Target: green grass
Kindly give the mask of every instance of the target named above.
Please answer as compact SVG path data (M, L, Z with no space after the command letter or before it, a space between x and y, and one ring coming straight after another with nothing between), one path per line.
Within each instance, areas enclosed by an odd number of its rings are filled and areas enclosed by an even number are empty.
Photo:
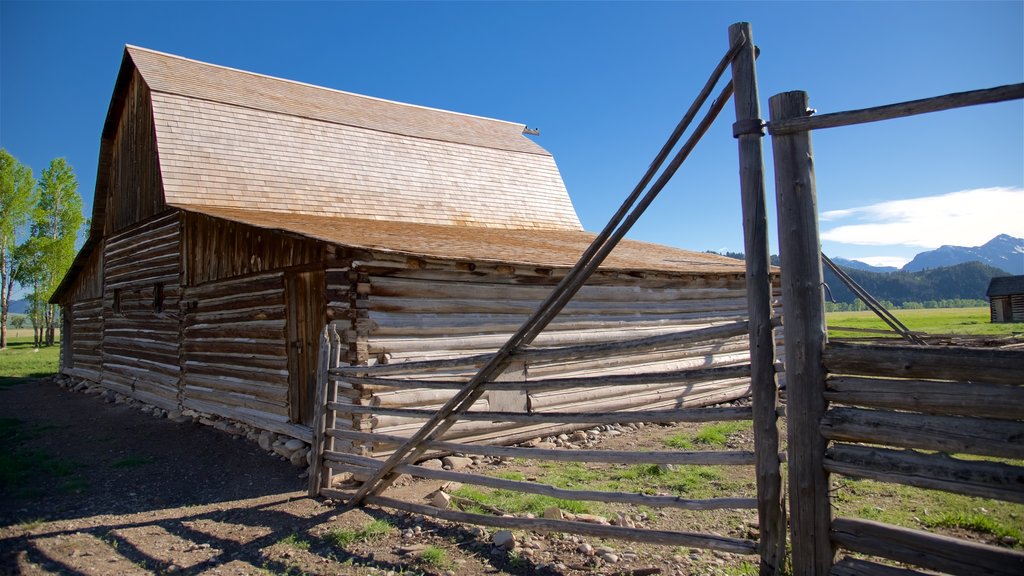
M448 556L447 552L443 549L436 546L429 546L421 552L419 556L419 562L425 565L440 569L446 569L450 567L452 563Z
M681 433L670 436L662 441L668 447L690 450L696 449L698 445L706 447L720 448L725 446L730 435L745 430L750 430L752 426L752 421L728 421L711 424L703 427L695 434Z
M1021 529L1007 524L1000 520L979 512L947 511L941 513L927 516L923 519L923 523L929 527L959 528L981 534L990 534L998 538L1011 537L1019 541L1024 540Z
M360 542L369 541L385 536L390 533L393 529L392 525L385 520L375 520L358 529L333 529L324 534L323 539L328 542L340 548L344 548L354 543Z
M31 337L10 338L7 349L0 350L0 389L21 383L30 378L44 377L56 373L58 369L60 350L59 341L53 346L34 349Z
M836 516L857 517L915 529L927 529L957 528L983 535L987 534L997 538L1011 536L1018 539L1015 549L1024 549L1024 505L961 495L935 490L931 490L869 480L858 480L840 476L835 478L831 501L836 508ZM1008 461L1018 465L1020 461Z
M278 543L292 548L303 550L309 550L312 544L307 540L295 533L293 533L288 536L278 541Z
M507 513L520 514L531 513L540 517L547 508L554 507L573 513L594 513L594 508L584 502L559 499L542 495L522 493L509 490L478 488L465 486L453 491L453 495L468 501L459 505L464 511L487 515L493 514L489 508L495 508Z
M938 335L986 336L997 337L1024 336L1024 323L991 323L989 309L984 307L973 308L892 310L891 312L912 331ZM889 330L888 326L872 312L867 311L859 312L834 312L826 314L826 322L828 326ZM863 338L870 335L862 333L839 331L829 328L829 338Z

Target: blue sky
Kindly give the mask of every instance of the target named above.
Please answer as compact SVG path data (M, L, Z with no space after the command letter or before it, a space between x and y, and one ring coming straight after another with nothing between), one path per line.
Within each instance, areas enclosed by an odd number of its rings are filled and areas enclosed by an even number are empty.
M763 115L770 95L789 90L806 90L819 114L1024 81L1024 2L511 3L176 2L104 3L0 2L0 144L39 174L52 157L65 156L75 168L87 207L91 209L101 128L126 42L217 64L383 98L525 123L542 131L536 141L553 153L585 228L598 230L633 186L726 49L728 24L749 20L762 53L758 66ZM1018 101L876 124L820 131L813 134L824 250L827 254L879 263L903 262L918 252L943 244L978 245L1001 232L1024 237L1024 103ZM731 105L630 236L696 250L742 250L736 146L731 136ZM770 142L766 139L770 210L774 211Z

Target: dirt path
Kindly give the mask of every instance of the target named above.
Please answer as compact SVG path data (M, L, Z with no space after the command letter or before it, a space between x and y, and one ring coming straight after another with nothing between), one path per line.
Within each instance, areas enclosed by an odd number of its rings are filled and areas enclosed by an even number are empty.
M306 497L298 469L261 451L256 444L195 423L178 423L146 415L135 407L106 403L100 397L68 391L45 379L14 385L0 384L0 482L0 574L349 574L372 575L401 574L749 574L748 557L618 542L586 541L570 535L518 534L519 544L514 552L494 548L487 530L370 507L340 515L336 509ZM412 502L437 487L427 482L404 483L399 496ZM616 437L611 443L643 442L652 430L637 431L634 438ZM598 553L605 545L622 559L606 563ZM732 518L726 521L734 526L743 520Z

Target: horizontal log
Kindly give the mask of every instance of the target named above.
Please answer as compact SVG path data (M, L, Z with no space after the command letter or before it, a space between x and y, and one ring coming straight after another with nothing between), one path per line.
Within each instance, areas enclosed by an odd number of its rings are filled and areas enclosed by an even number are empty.
M610 424L641 423L705 422L733 420L746 420L751 418L751 410L748 406L738 408L706 408L682 410L642 411L607 413L578 413L556 412L534 413L498 412L464 412L459 415L459 420L474 421L512 422L535 424L542 423ZM392 409L369 406L335 403L328 403L329 408L336 410L340 413L355 414L385 415L412 418L429 418L435 414L437 410L421 409Z
M207 351L192 351L182 355L184 363L193 362L225 366L243 366L249 369L268 369L274 371L288 371L287 358L283 351L280 355L271 355L247 353L233 353L205 350Z
M283 272L278 270L204 283L189 287L186 291L186 296L190 298L207 299L213 299L241 293L252 293L271 290L283 290Z
M101 372L98 370L89 369L77 366L73 368L63 368L62 373L73 377L88 380L92 382L99 382L101 379Z
M399 278L378 276L371 276L371 294L375 297L387 296L413 298L449 298L453 299L482 298L541 301L549 295L555 284L533 285L460 281ZM640 302L722 298L743 298L746 293L742 290L718 289L696 289L688 287L667 287L653 288L621 284L602 286L583 286L574 297L575 302Z
M845 557L834 565L829 576L931 576L930 574L906 568L896 567L860 559Z
M187 386L183 390L182 399L188 398L198 400L205 401L232 408L244 408L259 412L284 416L288 416L289 412L287 403L283 401L275 402L244 394L220 390L212 390Z
M283 337L262 339L243 337L239 336L216 338L186 338L181 347L186 354L196 352L243 354L248 353L270 356L280 355L285 357L287 353L286 343Z
M222 297L211 297L195 295L187 291L182 298L196 303L191 313L222 313L227 311L265 306L284 306L284 291L281 287L259 291L237 287L233 291Z
M738 509L756 508L756 498L721 498L698 500L688 499L667 495L649 495L609 491L575 490L563 489L539 483L509 480L481 475L440 470L435 470L413 465L400 465L393 470L398 473L424 478L451 481L519 492L538 494L566 500L620 503L691 510ZM374 472L380 465L381 461L368 457L352 455L341 457L335 454L336 461L352 464Z
M756 543L752 541L705 534L662 531L593 524L561 520L533 519L493 516L467 513L450 510L443 510L430 506L410 503L383 496L371 496L364 499L367 503L462 523L544 532L563 532L591 536L674 546L683 546L715 550L739 554L751 555L756 553ZM344 501L348 493L332 489L321 489L321 494Z
M482 299L479 295L473 298L459 299L390 298L371 297L367 308L371 311L412 314L529 314L541 304L541 300L522 300L502 299L496 295L496 299ZM711 300L676 300L649 302L571 302L559 313L565 317L588 315L614 316L619 315L666 315L686 313L746 310L746 300L740 298Z
M208 375L192 370L187 370L184 375L184 381L187 386L196 386L224 392L237 392L268 400L282 403L286 401L288 392L287 383L287 378L282 379L280 385L274 385L270 383L256 383L248 380L235 377L228 377Z
M171 389L177 388L179 380L176 370L173 375L169 366L157 372L154 365L141 366L133 364L120 363L104 354L103 365L105 378L116 374L122 376L131 382L146 382L163 385Z
M984 89L955 93L939 96L862 109L773 121L768 124L768 132L774 136L801 132L818 129L846 126L887 120L963 107L1000 102L1024 98L1024 84L1013 84Z
M661 452L614 451L592 450L556 450L494 446L485 446L442 441L429 441L422 444L425 448L443 451L515 458L576 462L632 464L724 465L752 465L754 461L752 451L710 451L688 452L681 451ZM342 430L328 430L328 434L334 438L394 444L399 445L404 444L408 439L404 437ZM334 458L330 456L325 452L325 458Z
M282 321L279 326L267 325L248 326L244 328L226 325L204 325L200 327L185 328L183 332L186 339L234 338L239 340L248 339L264 339L284 338L285 325Z
M1024 351L994 349L990 348L940 347L925 347L839 343L829 343L825 349L823 360L827 371L834 374L980 382L1016 385L1024 385Z
M115 280L111 278L105 278L105 288L108 294L112 294L112 290L117 289L133 289L145 287L150 287L154 284L161 284L180 283L180 271L175 267L164 267L160 270L147 270L137 276L131 275ZM108 301L105 297L105 310L109 308Z
M847 518L836 518L832 524L831 540L836 544L848 550L872 556L876 556L954 575L966 575L1017 576L1024 573L1024 553L1016 551L871 521Z
M258 412L242 408L233 408L216 403L189 398L185 398L181 401L183 406L203 413L216 415L244 423L257 428L300 439L308 443L312 443L312 431L310 427L289 423L287 415L278 415Z
M496 332L513 332L528 318L527 314L451 314L432 316L370 311L370 319L375 327L373 332L377 334L392 335L418 333L426 335L443 335L474 334ZM549 326L556 330L574 330L669 326L683 326L713 322L733 322L745 318L746 310L731 312L724 311L712 313L702 312L665 315L616 315L612 316L588 315L555 318Z
M385 336L375 333L368 338L369 352L378 354L384 352L391 354L400 353L444 352L452 356L454 351L465 354L482 353L499 349L507 340L512 333L472 334L457 336L426 336L415 334ZM533 348L558 347L592 343L613 342L634 339L640 337L661 335L679 331L679 327L650 327L629 329L569 330L545 330L532 343ZM706 324L694 324L687 329L707 328L711 325Z
M517 382L494 382L483 385L486 390L528 390L532 391L611 386L629 386L655 384L685 384L727 378L745 377L750 375L750 366L746 365L701 369L695 369L646 374L632 374L594 377L567 378ZM459 390L465 386L467 382L450 380L436 381L391 378L380 378L353 376L345 376L335 378L370 391L384 390L393 388L408 389L418 388L431 389Z
M848 476L907 485L1012 502L1024 503L1024 468L998 462L955 459L943 453L929 454L912 451L898 451L875 447L835 443L826 455L824 466L828 471Z
M261 306L227 310L219 310L215 312L190 313L186 315L184 323L186 327L205 324L224 324L233 325L238 322L276 320L285 320L285 309L283 303L272 304L268 305L265 301Z
M1019 422L958 417L927 415L852 408L835 408L827 412L821 423L821 433L826 439L840 441L873 443L953 453L965 453L1006 458L1024 459L1024 427Z
M679 347L740 336L747 333L746 321L741 321L713 327L610 343L590 344L550 349L529 349L515 355L527 363L568 358L576 359L605 356L611 353L623 354L645 349L659 349L663 347ZM366 374L379 375L418 371L431 371L442 368L477 366L490 359L493 354L482 354L452 359L412 362L398 364L376 365L372 367L343 367L332 369L329 373L334 376L341 376L349 374Z
M936 414L957 415L1015 420L1024 420L1024 387L1011 385L968 382L955 382L846 377L831 377L826 382L825 399L835 403L877 408L887 408Z

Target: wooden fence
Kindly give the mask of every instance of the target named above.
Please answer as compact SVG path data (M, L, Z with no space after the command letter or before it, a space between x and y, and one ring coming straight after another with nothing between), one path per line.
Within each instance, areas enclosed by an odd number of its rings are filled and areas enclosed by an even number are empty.
M770 98L771 120L767 127L773 139L784 308L787 312L786 343L788 470L793 574L804 576L831 574L854 575L921 574L877 561L846 557L836 563L836 551L843 550L952 574L1024 574L1024 553L861 519L832 517L830 473L1016 502L1024 501L1024 468L1013 461L1024 457L1024 351L828 343L826 338L814 165L810 131L1024 97L1024 83L866 109L813 116L805 92L786 92ZM963 454L990 458L978 460L949 456Z
M777 365L774 337L778 322L772 308L762 146L765 124L760 119L752 37L747 23L730 26L730 48L693 106L622 208L539 310L495 354L375 366L341 366L337 337L322 344L310 493L334 497L351 505L368 502L444 519L507 528L564 532L760 555L760 574L780 574L785 563L787 514L782 505L781 460L787 459L791 571L799 576L921 574L871 559L836 558L837 549L955 574L1024 574L1024 553L864 520L832 517L830 473L1018 502L1024 501L1024 468L1008 460L1024 459L1024 351L828 344L825 330L821 256L810 131L1024 97L1024 83L842 113L810 116L806 92L776 94L770 101L778 215L783 295L788 446L786 455L779 455ZM734 92L746 255L748 320L621 342L542 348L528 346L577 291L675 171ZM470 513L395 499L382 494L396 474L579 500L692 510L758 508L760 541L712 535L599 525L554 518L520 518ZM571 489L420 466L415 463L431 451L584 463L755 465L756 494L741 498L684 499L674 496ZM609 450L556 450L461 443L445 440L445 433L459 420L577 425L637 422L694 422L753 419L754 452L628 452ZM742 384L680 399L679 405L663 410L568 412L470 410L485 391L511 391L681 383L730 382L736 379ZM598 356L639 354L722 341L745 334L749 342L749 362L657 373L529 380L530 364ZM405 387L457 391L440 410L364 406L352 401L367 391ZM733 77L691 137L636 207L632 208L724 71L731 65ZM367 413L424 419L425 425L409 438L375 433L350 425ZM334 472L354 472L369 479L354 492L340 490L331 482ZM709 407L739 393L753 396L751 408ZM477 374L468 380L438 376L456 367ZM395 452L384 462L369 456L391 446ZM971 454L984 459L958 458L947 454Z
M511 365L495 382L484 385L488 391L551 390L592 387L626 387L660 383L684 384L699 389L701 383L712 381L723 383L710 393L696 393L671 400L677 407L661 410L610 412L536 412L472 411L461 414L460 419L482 421L557 424L581 426L598 424L696 422L751 420L753 412L750 407L703 407L749 395L750 363L654 373L534 380L526 379L531 366L552 362L675 350L746 334L749 323L742 321L701 329L618 342L529 349L514 355ZM356 492L336 489L332 477L337 472L349 472L365 477L380 469L382 461L362 454L379 454L408 441L406 437L354 430L343 424L356 414L386 414L427 420L436 411L407 408L381 408L353 404L351 399L371 390L420 388L429 389L458 389L466 382L436 379L439 372L482 365L490 355L373 366L339 366L326 369L326 385L317 405L323 408L314 420L318 428L314 453L322 455L323 467L314 467L310 482L310 493L349 501ZM629 540L712 549L742 554L756 554L756 541L710 534L664 531L546 518L523 518L477 514L395 499L384 495L369 495L364 501L444 519L491 526L539 531L558 531ZM453 453L587 464L754 465L756 456L750 451L638 451L545 449L453 442L438 438L422 443L429 455ZM411 463L396 466L395 473L570 500L638 505L689 510L756 509L757 496L689 499L673 496L622 492L566 489L540 483L504 479L472 473L431 469ZM337 337L324 341L321 363L328 367L341 354Z

